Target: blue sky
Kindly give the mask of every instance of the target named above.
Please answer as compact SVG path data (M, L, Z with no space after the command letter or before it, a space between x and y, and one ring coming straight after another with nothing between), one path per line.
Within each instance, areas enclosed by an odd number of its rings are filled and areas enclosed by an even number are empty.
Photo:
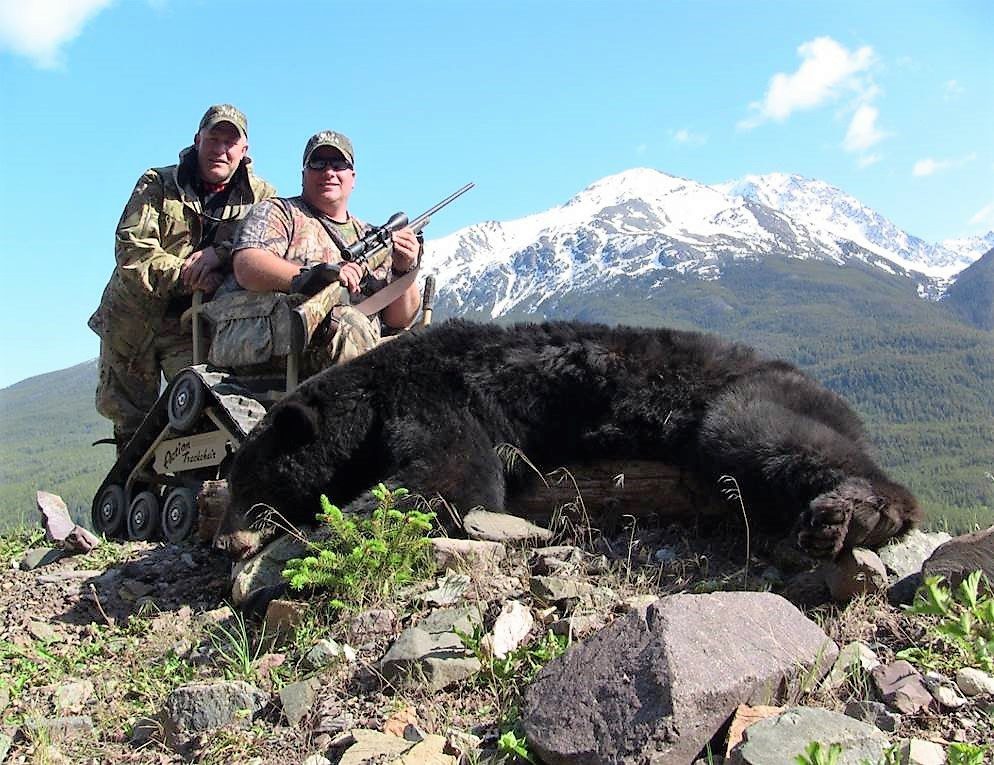
M990 52L994 2L850 2L553 0L262 3L245 0L0 0L0 241L2 285L0 387L97 356L98 340L85 326L113 266L113 231L134 183L147 167L173 163L210 103L231 102L247 112L256 170L289 196L299 191L300 153L309 134L328 127L347 133L356 145L358 178L352 208L360 217L379 222L399 209L414 214L471 179L478 187L432 221L429 239L484 219L509 220L559 204L604 175L643 165L710 184L752 173L786 172L824 179L873 207L909 232L930 241L994 230L994 66Z

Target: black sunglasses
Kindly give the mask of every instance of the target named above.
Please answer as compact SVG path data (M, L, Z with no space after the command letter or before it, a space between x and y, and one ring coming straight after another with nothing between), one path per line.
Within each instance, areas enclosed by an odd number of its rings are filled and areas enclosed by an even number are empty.
M305 167L310 170L321 171L329 168L335 171L351 170L353 165L343 158L312 158L306 163Z

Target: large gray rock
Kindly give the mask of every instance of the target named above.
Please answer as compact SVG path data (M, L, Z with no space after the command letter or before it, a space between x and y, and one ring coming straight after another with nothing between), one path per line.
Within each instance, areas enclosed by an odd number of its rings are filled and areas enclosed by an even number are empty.
M268 695L261 690L243 681L188 684L175 689L167 696L162 709L163 730L170 740L233 723L248 727L255 713L262 709L269 700Z
M833 743L842 746L842 753L834 762L838 765L859 765L864 762L878 762L889 744L888 736L874 726L832 711L816 708L797 707L785 711L780 715L758 722L745 730L743 742L733 750L727 765L797 765L797 756L803 754L811 742L820 742L825 750Z
M987 529L956 537L938 547L923 565L921 573L925 576L942 575L954 587L974 570L982 570L990 583L994 584L994 526Z
M291 726L296 726L312 709L317 693L322 688L319 678L313 677L308 679L292 683L285 686L279 692L280 699L284 713Z
M950 540L951 536L944 532L925 533L919 529L914 529L903 537L893 541L878 549L877 553L887 568L898 580L921 571L923 564L940 545Z
M232 600L236 606L246 601L253 592L284 583L281 573L290 559L303 557L309 552L306 544L293 536L286 535L273 541L254 556L237 564L233 571Z
M862 548L843 551L835 560L825 563L823 569L826 583L833 599L840 603L846 603L858 596L879 592L887 588L888 580L885 565L876 553L871 550Z
M381 671L388 680L399 682L413 682L437 690L474 675L480 671L481 665L478 659L467 650L455 630L470 634L482 621L479 610L471 607L437 610L417 625L407 629L397 638L381 661Z
M523 724L532 748L549 765L569 763L690 763L740 704L774 704L795 699L803 686L812 687L835 661L839 650L821 629L780 596L767 593L725 592L706 595L678 595L659 600L640 612L633 612L619 619L544 668L526 693Z

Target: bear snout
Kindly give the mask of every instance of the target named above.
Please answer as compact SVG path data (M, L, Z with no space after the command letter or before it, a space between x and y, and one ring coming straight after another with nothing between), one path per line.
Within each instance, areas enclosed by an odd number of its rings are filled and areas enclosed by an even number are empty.
M233 559L240 560L250 557L261 549L261 535L258 531L244 530L238 530L230 532L220 533L215 537L213 544L214 548L226 554Z

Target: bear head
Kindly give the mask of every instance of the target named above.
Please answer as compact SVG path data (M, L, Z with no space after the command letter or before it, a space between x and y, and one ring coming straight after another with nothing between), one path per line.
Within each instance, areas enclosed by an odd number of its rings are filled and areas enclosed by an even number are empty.
M230 502L215 535L214 546L237 558L248 557L275 536L292 525L312 522L319 508L320 492L311 472L314 467L314 451L320 451L320 416L315 409L300 400L288 399L274 407L252 432L235 454L228 475Z

